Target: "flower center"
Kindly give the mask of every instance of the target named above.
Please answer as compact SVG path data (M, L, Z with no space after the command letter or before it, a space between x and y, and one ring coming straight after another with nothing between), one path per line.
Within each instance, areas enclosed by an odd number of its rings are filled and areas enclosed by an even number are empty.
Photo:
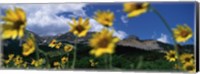
M20 29L20 26L24 24L25 24L25 22L21 20L19 20L15 22L14 25L15 30L16 29Z
M136 5L136 9L140 9L143 8L142 5L142 3L137 3Z
M52 44L56 44L56 42L52 42Z
M189 34L190 33L184 30L182 31L181 32L181 36L183 37L187 37Z
M98 43L99 45L99 47L106 48L108 46L109 42L109 40L105 38L103 39Z
M170 56L171 58L175 58L175 54L171 54Z
M130 9L129 12L143 8L142 5L142 3L135 3L137 4L132 4Z
M68 46L67 49L69 50L73 47Z
M190 71L194 69L194 66L188 66L187 65L186 70Z
M80 25L76 26L76 29L79 33L83 31L84 29L84 27Z
M190 58L185 58L185 61L188 62L190 61Z
M62 61L65 62L66 62L66 61L65 57Z
M105 18L106 23L107 22L110 22L110 19L109 18Z
M109 27L109 22L110 22L112 21L108 18L105 18L106 24L103 26Z

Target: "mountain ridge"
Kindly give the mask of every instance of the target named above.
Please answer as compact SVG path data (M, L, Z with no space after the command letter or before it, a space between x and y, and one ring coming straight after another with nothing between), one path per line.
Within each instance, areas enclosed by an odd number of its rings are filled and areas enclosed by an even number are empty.
M121 40L116 44L119 46L131 47L145 50L149 51L156 50L167 51L165 50L173 49L173 45L171 44L161 42L156 40L150 39L142 40L138 37L134 35L130 35L126 38ZM41 44L46 44L50 43L52 39L56 39L58 41L71 43L73 44L76 37L76 35L75 37L72 33L68 32L60 35L52 36L44 36L39 38L42 39ZM89 40L95 32L88 32L88 33L85 37L79 38L77 38L78 43L85 44L89 45L88 44ZM189 44L187 45L178 45L181 47L188 46L192 47L194 45ZM40 36L38 35L36 34L36 36Z

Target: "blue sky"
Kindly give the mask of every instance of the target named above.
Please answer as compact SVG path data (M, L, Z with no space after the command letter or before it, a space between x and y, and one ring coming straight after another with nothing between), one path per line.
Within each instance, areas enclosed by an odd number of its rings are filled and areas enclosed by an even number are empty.
M137 17L129 19L127 18L125 18L125 23L121 20L122 16L126 16L126 12L125 14L122 10L123 9L122 4L117 3L115 4L94 4L88 5L88 9L86 13L90 16L93 16L93 11L99 10L112 10L115 14L116 18L114 24L115 29L124 31L129 35L135 35L139 37L141 39L152 39L150 38L157 39L165 34L167 37L168 42L172 42L170 33L169 32L166 28L163 23L160 19L154 12L150 11ZM151 3L151 5L159 11L165 18L173 29L178 24L186 24L188 25L194 30L194 8L195 4L193 3ZM187 43L192 43L192 40L191 40Z
M126 13L122 11L123 9L123 3L89 3L91 4L83 3L79 3L75 4L26 4L4 5L0 5L2 7L1 10L5 10L6 8L13 7L20 7L24 9L27 13L28 24L27 29L32 31L42 36L43 35L55 35L65 33L69 30L69 26L66 23L71 22L71 18L73 17L77 17L81 16L85 18L90 18L90 23L92 27L91 31L99 31L102 27L98 22L93 19L94 13L98 10L111 10L115 15L114 27L116 30L115 35L123 39L130 35L134 35L138 37L143 40L147 39L151 39L158 40L163 42L172 43L172 38L168 31L164 25L164 24L160 19L154 12L150 11L139 16L134 18L129 19L126 17ZM195 5L195 3L193 2L180 2L172 3L162 2L158 2L156 3L151 3L151 5L159 11L165 18L172 28L175 28L177 24L186 24L192 28L194 30ZM191 39L186 43L193 43ZM4 15L3 14L3 12L0 12L0 14Z

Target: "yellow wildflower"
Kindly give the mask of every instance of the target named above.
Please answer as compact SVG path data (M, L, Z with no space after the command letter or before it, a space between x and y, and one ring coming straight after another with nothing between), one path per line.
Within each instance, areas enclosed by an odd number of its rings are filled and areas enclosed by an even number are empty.
M169 50L171 51L167 52L165 58L171 62L177 61L175 60L177 59L176 52L173 50Z
M14 60L14 65L16 66L20 66L23 62L23 58L21 56L17 55L14 59L13 62Z
M38 64L36 64L36 60L32 60L31 65L35 65L33 66L38 67Z
M192 35L192 31L190 27L185 24L186 25L178 25L177 28L173 29L174 37L175 35L175 40L180 43L181 42L185 42L191 38L193 34Z
M73 50L73 46L69 44L66 44L64 47L64 51L67 52L69 52Z
M55 48L58 49L61 47L62 43L60 42L57 44L56 44Z
M95 55L97 57L98 57L104 54L105 53L109 54L113 54L114 52L115 45L119 40L119 38L115 37L113 37L113 30L112 32L106 29L103 29L102 31L95 34L93 36L89 41L90 42L90 46L94 48L90 51L90 54Z
M64 63L68 62L68 57L62 57L61 62L62 64L66 64Z
M27 39L26 43L25 43L22 45L23 49L22 54L25 56L27 56L31 54L35 51L36 47L35 46L35 39L32 33L31 36Z
M40 66L44 63L44 59L40 58L39 60L33 60L35 59L32 60L31 65L36 66L34 67L39 67Z
M54 39L50 42L49 47L51 47L52 48L56 46L56 42L58 42Z
M8 60L5 60L4 63L6 64L10 63L10 61L14 58L14 54L9 54L8 56Z
M124 6L124 10L123 11L129 14L127 15L130 19L130 17L135 17L140 15L146 12L147 12L149 4L150 3L124 3L123 8Z
M71 32L75 35L79 37L83 37L86 36L87 33L91 27L89 24L89 19L86 19L84 22L81 16L78 21L78 23L73 17L72 21L73 19L73 23L69 23L70 27L71 27L70 32Z
M4 62L5 64L9 64L11 60L5 60Z
M25 68L27 68L27 64L29 63L25 62L23 64L24 69Z
M95 67L98 63L99 62L95 62L93 61L95 60L91 59L89 60L90 64L91 67Z
M112 12L108 10L109 11L97 11L95 14L95 15L94 19L104 26L109 27L111 27L113 25L114 17L115 17L113 12Z
M193 55L191 54L185 53L180 55L180 59L181 63L194 62Z
M12 58L13 60L14 54L9 54L8 57L11 61Z
M15 10L8 9L6 12L6 16L5 16L1 19L5 21L2 26L3 27L2 36L3 39L11 39L9 38L13 39L16 39L17 37L22 38L24 35L24 31L26 24L26 13L22 10L24 9L19 8L15 8Z
M53 63L53 66L58 69L62 68L61 67L60 63L56 61L56 62Z
M183 70L185 71L192 72L196 72L195 64L190 62L186 62L188 63L183 64Z

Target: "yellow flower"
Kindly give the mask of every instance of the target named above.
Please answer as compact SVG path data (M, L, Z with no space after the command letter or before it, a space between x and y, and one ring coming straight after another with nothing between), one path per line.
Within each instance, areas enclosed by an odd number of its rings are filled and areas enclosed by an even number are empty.
M8 56L9 60L13 59L14 55L15 54L9 54Z
M183 65L183 70L185 71L192 72L196 72L195 64L194 63L190 63L188 62L184 64Z
M180 59L181 63L185 63L190 62L188 63L194 62L193 55L191 54L185 53L181 55L180 54Z
M56 66L60 66L60 63L56 61L56 63L55 61L53 65Z
M73 17L72 21L73 19L73 23L69 23L70 27L71 27L70 32L71 32L75 35L79 37L83 37L86 36L87 33L91 27L89 24L89 19L86 19L84 22L81 16L78 21L78 23Z
M14 54L9 54L8 56L8 60L5 60L4 63L6 64L10 63L10 61L14 58Z
M27 39L26 43L25 43L22 45L23 49L22 54L25 56L27 56L31 54L35 51L36 47L35 49L35 39L32 33L31 36Z
M62 64L66 64L64 63L68 62L68 57L62 57L61 62Z
M109 27L111 27L113 25L114 17L115 17L113 12L112 12L108 10L109 11L97 11L95 14L95 15L94 19L104 26Z
M56 61L56 62L53 63L53 66L58 69L62 68L61 67L60 63Z
M23 62L23 60L21 56L17 55L14 59L13 62L14 60L14 65L16 66L20 66Z
M11 60L5 60L4 62L5 64L9 64Z
M114 52L115 45L119 40L119 38L115 37L113 37L113 31L110 31L106 29L103 29L102 31L95 34L93 36L89 41L90 42L90 46L94 48L90 51L90 54L95 55L97 57L98 57L104 54L105 53L109 54L113 54Z
M2 37L3 39L7 39L11 38L12 39L16 39L17 37L22 38L24 35L24 31L26 24L26 13L20 8L15 8L15 10L8 9L6 12L6 16L2 17L2 20L6 21L4 22L2 28L3 26Z
M167 52L165 58L171 62L177 61L175 60L177 59L176 52L173 50L169 50L171 51Z
M31 65L36 66L34 67L39 67L40 66L44 63L44 59L40 58L39 60L33 60L35 59L32 60Z
M190 27L185 24L186 25L178 25L177 28L173 29L173 31L176 41L180 43L181 42L185 42L191 38L193 34L192 35L192 31Z
M51 47L52 48L56 46L56 42L58 42L54 39L50 42L49 47Z
M58 49L61 47L62 43L60 42L57 44L56 44L55 48Z
M91 59L89 60L90 64L91 67L95 67L98 63L99 62L95 62L93 61L95 60Z
M26 68L28 63L26 62L24 62L23 65L24 68Z
M33 66L38 67L38 63L37 65L36 60L32 60L31 65L35 65Z
M64 51L67 52L69 52L73 50L73 46L69 44L66 44L64 47Z
M135 17L140 15L146 12L147 12L149 4L150 3L124 3L123 8L124 6L124 10L123 11L129 14L127 15L130 19L130 17Z

